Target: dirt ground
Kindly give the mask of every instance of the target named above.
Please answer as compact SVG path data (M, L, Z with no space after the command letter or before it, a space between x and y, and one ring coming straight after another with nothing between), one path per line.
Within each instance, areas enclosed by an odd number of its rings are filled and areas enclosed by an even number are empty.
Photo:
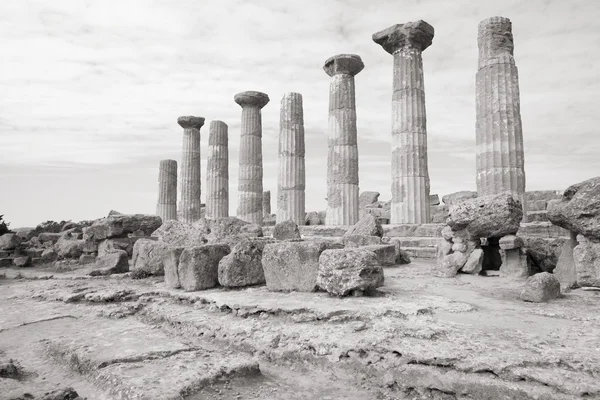
M85 267L64 273L45 268L5 269L0 284L0 399L39 399L52 390L71 386L87 400L140 399L555 399L600 398L600 292L576 290L566 292L563 297L544 304L525 303L517 299L524 282L496 277L461 275L455 278L434 278L429 273L432 262L414 262L410 265L385 268L385 285L376 297L336 298L323 293L274 293L261 286L232 291L221 288L189 293L165 288L161 278L133 280L127 275L90 278Z

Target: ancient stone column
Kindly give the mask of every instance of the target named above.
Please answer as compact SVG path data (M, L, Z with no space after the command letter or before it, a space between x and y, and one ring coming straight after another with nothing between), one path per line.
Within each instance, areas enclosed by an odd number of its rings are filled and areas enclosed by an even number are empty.
M270 216L271 214L271 192L269 191L263 191L263 198L262 202L263 208L263 217L266 218Z
M240 92L234 96L234 101L242 107L241 136L240 140L239 161L238 198L237 217L248 222L262 225L263 219L263 177L262 154L262 133L261 110L269 101L268 95L264 93L253 91Z
M520 102L518 72L513 55L514 49L511 20L501 17L493 17L480 22L478 29L478 45L479 49L478 70L476 77L476 173L477 191L480 196L509 191L515 198L520 200L523 206L523 222L526 222L525 179L522 125L520 113Z
M179 205L181 222L192 223L200 219L201 215L201 169L200 146L200 128L204 125L205 118L201 117L187 116L178 117L178 124L184 129L183 136L183 145L180 176L180 203Z
M205 217L208 219L215 219L224 218L229 216L229 192L228 147L228 126L224 122L216 120L210 122L209 135L206 184L207 191L206 198L206 212Z
M396 25L374 34L371 39L394 57L392 109L392 183L391 187L392 195L390 224L402 223L422 224L430 222L430 206L429 202L430 184L428 170L426 116L422 52L431 45L434 34L434 28L422 20Z
M364 69L364 65L359 55L341 54L327 59L324 66L325 72L331 77L329 99L329 126L327 172L327 200L326 225L353 225L358 221L359 207L358 199L359 195L358 158L355 95L355 85L354 76Z
M304 128L302 96L300 93L285 93L281 101L280 121L279 150L278 187L276 221L278 223L289 220L293 221L298 225L305 225L305 151Z
M158 198L156 214L161 218L163 223L169 220L177 220L177 161L168 159L170 160L161 160L159 164L158 193Z

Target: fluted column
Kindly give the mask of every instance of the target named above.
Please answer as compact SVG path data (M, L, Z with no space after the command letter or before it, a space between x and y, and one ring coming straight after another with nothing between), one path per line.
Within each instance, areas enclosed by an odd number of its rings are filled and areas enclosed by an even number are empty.
M292 92L284 94L281 101L279 147L278 151L279 157L278 180L277 208L276 219L277 223L289 220L293 221L298 225L304 225L305 221L305 150L304 127L302 94Z
M364 65L359 55L341 54L327 59L323 68L330 77L329 110L329 126L327 172L327 202L326 225L354 225L358 220L358 211L359 183L355 93L355 85L354 76L364 69Z
M394 56L392 110L392 183L391 223L406 223L421 224L430 222L430 206L429 202L430 184L428 169L426 115L422 52L431 45L434 34L434 28L426 22L420 20L396 25L374 34L371 38L386 51Z
M206 185L206 219L215 219L224 218L229 216L229 191L228 146L228 126L224 122L216 120L210 122L209 134Z
M263 208L263 217L266 218L270 216L271 214L271 192L269 191L263 191L263 198L262 202Z
M184 129L183 134L183 144L180 177L180 221L187 223L192 223L200 219L201 215L201 169L200 146L200 129L203 125L205 120L203 117L183 116L178 118L177 122Z
M157 216L161 217L163 223L169 220L177 220L177 161L168 159L170 160L161 160L159 164L158 193L158 198L156 214Z
M520 113L520 102L518 72L513 55L514 47L511 22L508 18L493 17L480 22L478 29L478 44L479 50L478 71L476 76L476 177L478 194L482 196L508 191L521 201L523 208L523 222L527 221L525 194L525 179L522 125Z
M239 159L238 200L237 217L248 222L262 225L263 221L263 176L262 153L262 131L261 110L269 101L268 94L254 91L247 91L235 94L234 101L242 107L242 114Z

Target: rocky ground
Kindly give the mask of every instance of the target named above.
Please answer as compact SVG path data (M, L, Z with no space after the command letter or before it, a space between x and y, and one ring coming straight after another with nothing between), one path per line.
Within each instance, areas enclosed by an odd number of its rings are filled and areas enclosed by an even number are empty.
M455 278L435 278L429 273L433 262L415 261L411 264L385 268L385 285L376 297L335 298L323 293L272 293L262 286L237 290L213 289L189 293L166 288L162 278L132 280L128 274L89 278L90 266L62 272L42 266L25 269L3 269L0 284L0 399L42 399L53 390L70 387L87 400L120 399L535 399L600 398L600 291L572 290L550 303L525 303L518 299L524 281L460 274Z

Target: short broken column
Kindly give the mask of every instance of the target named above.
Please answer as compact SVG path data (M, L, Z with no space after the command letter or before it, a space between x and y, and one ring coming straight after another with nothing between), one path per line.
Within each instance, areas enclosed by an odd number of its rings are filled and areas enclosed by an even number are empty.
M262 202L263 212L263 217L266 218L270 216L271 214L271 192L269 191L263 191L263 198Z
M478 42L479 50L478 71L476 75L476 182L479 196L497 194L507 190L523 204L523 222L527 222L525 194L525 179L522 122L521 123L518 72L513 55L514 48L511 22L508 18L493 17L480 22L478 29Z
M372 35L372 39L386 51L394 56L392 110L392 183L391 223L408 223L421 224L430 222L430 206L429 202L430 182L428 171L426 116L422 52L431 45L434 35L434 28L423 20L395 25Z
M183 144L180 177L180 195L181 197L179 206L181 222L188 223L192 223L200 219L201 215L201 170L200 137L200 128L204 125L205 118L201 117L187 116L178 117L177 123L184 129L183 136Z
M359 55L345 54L340 54L327 59L324 66L325 72L331 77L329 99L329 126L327 172L327 200L326 225L353 225L358 221L359 209L359 185L355 90L355 83L354 76L364 69L364 65Z
M300 93L289 92L283 95L281 102L280 119L279 149L278 184L276 222L279 223L290 220L294 221L298 225L304 225L305 221L305 149L304 126L302 97Z
M170 160L161 160L159 164L159 177L158 198L156 215L160 217L163 223L169 220L177 220L177 161L168 159Z
M267 94L255 91L240 92L234 96L234 101L242 107L241 133L239 155L238 200L237 217L242 220L251 223L262 225L263 221L263 175L262 152L262 128L261 109L270 101Z
M206 219L214 219L225 218L229 216L229 192L228 147L228 126L222 121L215 120L210 122L209 135L206 186L207 186L206 203Z

